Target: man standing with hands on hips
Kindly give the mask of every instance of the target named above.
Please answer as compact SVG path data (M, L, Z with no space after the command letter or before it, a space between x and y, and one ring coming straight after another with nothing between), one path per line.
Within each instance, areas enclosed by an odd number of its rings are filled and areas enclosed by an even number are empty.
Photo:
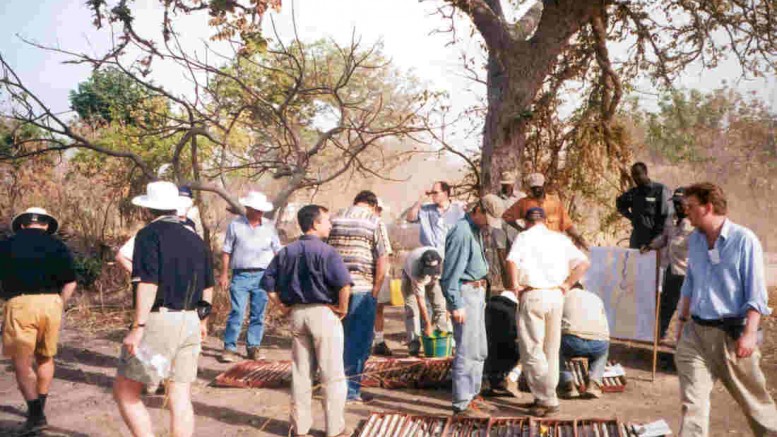
M767 389L764 375L760 367L759 326L762 315L770 314L765 283L763 252L760 242L751 230L730 221L727 217L727 201L722 189L713 183L699 183L686 188L686 213L691 223L697 230L690 235L688 246L688 265L678 312L681 325L678 331L678 343L675 358L680 384L682 407L681 437L697 436L706 437L709 433L710 394L715 381L719 379L744 411L754 436L777 436L777 408Z
M237 218L229 224L222 251L222 272L219 280L221 287L225 290L229 287L231 303L231 309L227 321L224 336L224 350L221 356L221 362L233 362L237 360L237 342L242 326L247 303L250 299L249 324L246 339L248 359L253 360L261 359L260 347L264 330L264 316L268 297L266 291L261 288L260 283L265 270L281 246L274 222L264 217L264 213L272 211L273 206L261 192L251 191L247 196L239 199L246 210L246 215ZM230 283L228 272L232 269L232 279Z

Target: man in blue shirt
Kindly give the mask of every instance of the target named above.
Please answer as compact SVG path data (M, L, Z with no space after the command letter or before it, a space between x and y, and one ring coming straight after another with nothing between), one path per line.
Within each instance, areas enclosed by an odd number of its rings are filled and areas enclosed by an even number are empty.
M449 184L443 181L439 181L434 183L431 191L425 192L417 202L411 207L406 216L407 221L420 224L420 245L425 246L432 246L442 251L445 246L445 239L448 232L460 220L464 217L465 212L461 205L450 200L451 188ZM427 195L431 197L432 203L422 204Z
M486 402L476 397L480 393L484 364L488 352L485 321L485 292L488 267L483 250L483 241L481 230L487 226L487 218L482 204L478 201L470 208L470 212L452 228L446 237L445 252L441 282L443 293L453 320L453 329L456 348L452 369L453 391L452 401L454 414L466 416L482 416L481 410L492 408Z
M279 252L269 265L261 282L262 288L269 290L269 298L286 314L291 313L291 328L293 337L292 352L292 423L295 436L307 436L312 424L311 406L313 374L316 366L320 369L321 383L324 389L324 407L326 418L326 435L344 437L351 434L346 431L344 414L347 390L343 358L344 342L342 319L347 313L352 282L348 269L337 251L323 241L328 237L332 227L327 210L319 205L307 205L298 211L298 222L305 235Z
M761 355L758 346L758 332L761 316L769 314L765 284L762 246L752 231L727 219L727 200L721 188L711 183L698 183L686 189L686 213L692 225L698 229L689 236L688 266L678 313L681 324L678 333L678 344L675 357L680 383L683 416L680 433L681 437L709 435L710 393L716 380L720 380L743 409L755 436L777 435L777 408L767 389L764 375L759 364Z

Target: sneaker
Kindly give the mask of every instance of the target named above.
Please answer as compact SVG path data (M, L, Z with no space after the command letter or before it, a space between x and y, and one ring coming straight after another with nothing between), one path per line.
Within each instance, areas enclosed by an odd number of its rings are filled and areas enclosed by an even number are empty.
M25 436L34 435L44 430L48 427L47 420L44 414L40 416L36 417L29 416L20 431L18 435L21 436Z
M384 356L388 357L392 356L392 352L391 350L387 345L385 341L384 341L375 345L372 349L372 353L373 355Z
M585 397L591 399L598 399L602 397L601 384L595 380L591 380L586 388L585 393Z
M463 410L458 410L454 409L452 414L456 417L467 418L485 418L490 417L488 414L480 410L471 403L467 408Z
M259 347L248 347L247 350L248 359L256 361L265 359L265 355L261 350Z
M569 381L561 386L558 390L558 397L565 399L569 399L577 397L580 395L578 390L573 381Z
M529 409L529 415L540 418L549 416L558 413L560 409L559 405L553 406L548 406L540 405L535 403L535 405Z
M239 356L236 351L227 350L225 349L222 353L218 360L222 362L223 363L232 363L238 361L240 357Z
M481 397L477 396L473 398L470 404L474 404L474 407L479 410L486 412L494 412L499 410L499 408L490 403Z

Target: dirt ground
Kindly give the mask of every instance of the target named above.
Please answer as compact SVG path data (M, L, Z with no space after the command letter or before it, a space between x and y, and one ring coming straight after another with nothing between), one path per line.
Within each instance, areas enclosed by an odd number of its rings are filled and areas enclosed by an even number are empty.
M123 330L110 330L98 335L88 335L70 325L63 330L56 374L47 405L47 415L51 426L45 435L56 436L129 436L110 394ZM196 436L285 436L289 432L289 389L239 389L217 388L210 385L211 381L229 366L216 361L222 343L217 337L210 337L204 346L199 369L199 377L193 388L193 399L197 422ZM672 355L661 353L660 369L655 381L651 381L651 351L646 348L618 344L612 346L611 357L626 366L628 381L625 393L607 394L600 400L562 400L560 418L619 418L626 421L643 422L665 419L676 433L679 425L680 411L677 376L670 365ZM400 390L366 389L376 398L369 406L348 408L346 412L347 425L353 429L372 411L396 411L408 413L450 415L450 390ZM0 436L13 435L24 419L26 407L17 390L9 360L3 358L0 362ZM712 397L712 436L749 435L749 430L745 418L729 394L718 383ZM765 333L762 363L773 398L777 388L777 325L773 317L764 321ZM402 344L402 308L386 308L388 344L401 356L407 351ZM163 408L164 396L147 396L146 401L156 426L157 435L168 436L168 412ZM497 398L492 401L501 409L495 416L525 415L526 411L519 405L532 400L526 393L523 398ZM290 359L289 338L271 335L267 337L269 359ZM323 435L323 408L316 400L314 435ZM772 302L777 297L773 291Z

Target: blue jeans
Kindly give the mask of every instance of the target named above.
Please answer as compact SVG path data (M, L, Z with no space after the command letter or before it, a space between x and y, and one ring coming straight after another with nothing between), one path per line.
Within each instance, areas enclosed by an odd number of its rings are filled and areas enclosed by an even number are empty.
M263 337L264 327L264 315L268 299L267 292L260 288L260 283L265 271L252 271L233 273L230 288L231 310L228 317L224 337L224 349L232 351L237 351L237 342L242 326L247 302L250 296L250 316L246 342L248 348L260 346Z
M461 292L465 314L465 320L464 324L453 322L453 330L456 347L452 368L453 394L452 402L454 411L466 410L473 398L480 393L484 366L488 354L485 321L485 290L482 286L477 288L462 284Z
M560 370L561 368L559 383L563 386L573 380L572 373L565 370L564 365L565 361L573 357L584 357L588 358L589 366L589 379L597 382L601 384L603 375L607 362L609 346L609 342L600 340L587 340L573 335L565 334L562 335L560 351Z
M376 314L377 299L369 291L352 293L350 297L348 313L343 320L344 342L344 351L343 358L348 389L347 396L349 400L360 396L362 374L367 360L370 354L374 333L374 326Z

